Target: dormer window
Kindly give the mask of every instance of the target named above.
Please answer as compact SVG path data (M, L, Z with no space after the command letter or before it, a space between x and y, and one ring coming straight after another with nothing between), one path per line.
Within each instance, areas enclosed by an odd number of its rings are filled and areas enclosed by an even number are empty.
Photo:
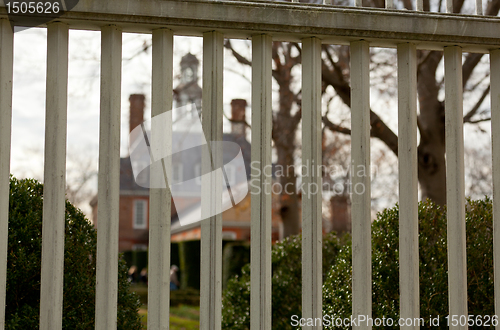
M194 77L194 73L192 68L188 67L184 70L183 75L183 79L185 83L191 82L192 81Z
M172 184L176 184L177 183L182 182L183 178L183 169L182 165L178 164L174 164L173 166L172 179Z
M133 213L134 211L133 222L133 228L136 229L146 229L147 227L147 201L145 200L135 200L134 202L134 206Z

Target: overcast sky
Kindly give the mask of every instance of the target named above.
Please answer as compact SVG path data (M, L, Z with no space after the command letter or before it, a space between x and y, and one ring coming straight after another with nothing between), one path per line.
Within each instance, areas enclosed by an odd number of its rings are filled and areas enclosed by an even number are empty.
M15 176L43 178L43 159L45 124L46 29L38 28L15 32L14 55L13 105L12 127L11 171ZM67 139L68 157L68 167L75 165L75 160L91 159L96 170L98 162L99 109L100 73L100 32L95 32L70 30L69 53L68 118L68 135ZM151 44L151 35L144 35L123 33L121 137L121 156L127 155L129 98L129 94L142 93L146 95L146 118L150 117L151 73L151 47L145 52L141 51L145 43ZM241 74L250 79L250 70L238 68L237 73L233 72L235 67L234 59L228 56L225 65L232 69L225 70L224 85L224 111L230 116L230 101L234 98L245 98L250 105L251 85ZM195 54L201 62L202 38L175 37L174 56L174 76L178 76L180 58L188 52ZM199 75L199 84L202 86L200 62ZM229 126L226 121L225 130ZM175 79L174 86L179 82Z
M32 28L15 33L14 55L13 106L12 131L11 172L18 177L28 177L43 178L43 160L45 117L46 38L46 30L42 28ZM100 32L95 32L70 30L69 50L68 123L68 168L79 165L82 159L91 160L93 168L97 170L98 154L100 67ZM150 45L151 35L129 34L123 33L121 155L127 155L129 94L142 93L146 95L146 118L150 117L151 69L151 49L145 52L141 51L145 43ZM224 85L224 112L230 117L230 101L234 98L244 98L251 104L250 68L239 66L233 56L225 56ZM372 107L388 125L397 133L397 98L380 98L376 88L372 88L371 95ZM202 57L202 38L175 37L174 54L174 76L178 76L180 58L188 52L195 54L201 62ZM489 134L474 135L478 126L465 125L466 144L480 143L489 147ZM245 41L233 42L233 47L250 57L250 43ZM465 99L464 110L465 112L475 100ZM490 123L485 123L480 126L488 132ZM489 107L489 97L483 107ZM272 97L277 103L276 92ZM248 110L247 119L250 123L250 114ZM198 74L201 78L201 63ZM179 80L174 80L175 87ZM226 120L225 129L229 127ZM472 135L474 139L466 139Z

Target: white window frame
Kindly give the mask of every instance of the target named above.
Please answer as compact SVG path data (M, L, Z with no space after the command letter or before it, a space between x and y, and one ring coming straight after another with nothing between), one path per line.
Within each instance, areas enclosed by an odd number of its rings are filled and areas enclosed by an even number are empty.
M234 166L228 164L224 166L224 168L227 178L228 182L226 183L230 186L233 186L236 182L236 170Z
M201 180L202 182L201 175L201 164L199 163L194 166L194 170L195 180L196 184L201 185Z
M176 184L177 183L182 182L183 178L183 166L180 164L173 164L172 169L172 184Z
M140 199L136 199L135 201L134 199L133 212L133 229L146 229L147 227L147 210L148 204L146 200ZM142 225L137 223L138 217L138 207L139 203L143 205L143 221Z

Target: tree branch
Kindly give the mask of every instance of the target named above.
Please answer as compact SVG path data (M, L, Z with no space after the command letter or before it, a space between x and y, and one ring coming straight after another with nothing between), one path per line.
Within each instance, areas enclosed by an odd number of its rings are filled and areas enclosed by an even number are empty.
M335 132L337 132L348 135L351 135L351 130L347 128L333 123L325 116L324 117L323 115L322 120L325 126L326 127L332 131Z
M224 47L230 50L239 63L250 66L252 65L252 62L240 54L233 48L229 39L226 39L224 45Z
M467 123L469 123L474 124L482 122L490 121L491 119L491 117L487 118L484 118L476 120L472 120Z
M479 100L478 101L470 111L464 116L463 121L465 124L466 122L473 123L471 120L471 119L477 112L479 108L490 91L491 86L488 86L483 92ZM476 122L478 121L473 121Z

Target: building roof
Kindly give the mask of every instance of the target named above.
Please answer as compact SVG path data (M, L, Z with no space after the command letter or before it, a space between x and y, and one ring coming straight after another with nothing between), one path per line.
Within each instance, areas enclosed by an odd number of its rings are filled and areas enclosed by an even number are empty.
M120 159L120 194L134 194L141 195L148 194L149 188L142 187L137 184L134 178L131 162L129 156ZM245 136L240 135L232 133L224 133L223 136L223 141L232 142L236 143L240 146L245 166L246 173L247 175L247 179L250 179L251 146ZM189 166L193 164L184 164L182 165Z

